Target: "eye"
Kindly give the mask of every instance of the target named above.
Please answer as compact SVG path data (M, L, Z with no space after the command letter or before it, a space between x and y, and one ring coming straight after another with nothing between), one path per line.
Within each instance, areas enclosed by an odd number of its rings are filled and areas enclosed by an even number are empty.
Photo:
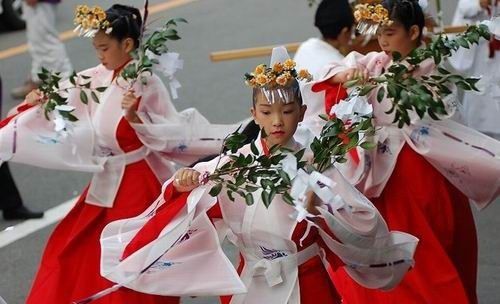
M109 49L108 48L105 48L101 49L103 52L105 52Z
M269 115L270 113L270 111L262 111L260 112L264 115Z
M284 114L290 114L294 112L293 110L288 110L284 111Z

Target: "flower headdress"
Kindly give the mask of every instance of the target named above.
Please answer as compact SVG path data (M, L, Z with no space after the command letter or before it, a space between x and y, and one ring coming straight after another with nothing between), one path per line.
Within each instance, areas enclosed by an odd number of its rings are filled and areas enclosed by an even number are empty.
M362 34L369 35L373 35L377 33L378 29L382 26L390 26L393 22L389 17L389 11L380 4L374 3L364 3L362 4L356 4L354 14L355 19L358 24L356 29Z
M285 87L289 86L293 79L310 81L312 80L312 76L307 70L303 69L297 72L295 61L289 58L282 62L276 62L270 67L264 64L261 64L256 67L252 73L245 73L246 84L251 87L256 88L268 88Z
M286 103L292 102L293 100L290 88L293 88L296 81L312 81L312 76L307 70L303 69L299 71L295 70L296 62L290 58L285 47L281 46L273 49L270 66L269 67L265 64L261 64L256 67L253 72L245 74L245 83L250 87L261 90L270 103L274 103L278 99L279 99ZM297 90L300 89L296 86L295 86Z
M107 34L111 33L112 29L110 22L106 18L106 12L102 8L98 6L90 7L86 5L78 5L76 9L75 14L74 24L76 25L75 32L78 32L79 36L90 37L94 37L99 30L103 30Z

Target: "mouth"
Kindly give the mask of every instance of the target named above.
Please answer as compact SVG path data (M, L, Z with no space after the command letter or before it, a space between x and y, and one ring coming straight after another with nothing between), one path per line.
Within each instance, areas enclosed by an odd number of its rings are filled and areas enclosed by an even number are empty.
M271 132L272 135L277 137L281 137L281 136L285 135L285 132L281 130L279 130Z

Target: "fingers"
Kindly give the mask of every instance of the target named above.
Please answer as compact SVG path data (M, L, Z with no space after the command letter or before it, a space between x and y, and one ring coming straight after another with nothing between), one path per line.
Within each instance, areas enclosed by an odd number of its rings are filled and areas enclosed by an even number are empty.
M179 186L185 188L194 188L198 186L199 184L199 179L200 173L195 170L186 168L178 171L175 176L174 182L174 186Z
M362 81L365 81L369 79L369 72L366 68L360 67L361 68L356 68L352 69L347 72L347 81L355 79L358 79Z

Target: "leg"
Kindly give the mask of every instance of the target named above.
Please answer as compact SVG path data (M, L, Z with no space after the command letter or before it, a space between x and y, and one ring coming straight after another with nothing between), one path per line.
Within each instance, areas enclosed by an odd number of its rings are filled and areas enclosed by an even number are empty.
M5 210L19 208L22 204L22 200L12 177L7 163L5 163L0 166L0 209Z
M60 72L67 77L71 72L72 68L66 52L64 44L60 41L56 27L56 4L44 3L42 2L33 7L26 5L23 6L27 22L27 37L30 53L32 57L32 64L31 77L34 82L39 80L37 75L40 71L42 67L54 72Z

